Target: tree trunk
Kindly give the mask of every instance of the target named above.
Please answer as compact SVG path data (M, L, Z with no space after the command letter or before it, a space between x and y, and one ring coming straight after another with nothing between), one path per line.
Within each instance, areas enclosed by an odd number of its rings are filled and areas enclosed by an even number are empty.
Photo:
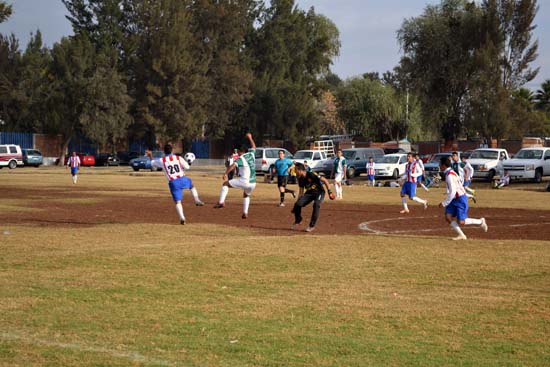
M66 138L62 140L63 142L61 146L61 155L58 164L58 166L64 166L65 164L65 153L67 152L69 143L70 143L71 138Z

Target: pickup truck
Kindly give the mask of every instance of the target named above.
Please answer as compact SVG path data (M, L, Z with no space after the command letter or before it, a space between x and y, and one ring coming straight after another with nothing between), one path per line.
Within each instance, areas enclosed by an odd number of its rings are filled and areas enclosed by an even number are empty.
M502 174L503 168L502 162L510 157L506 149L494 148L480 148L473 151L469 158L469 161L474 170L474 178L483 178L491 181L495 175Z
M318 173L323 171L323 166L327 160L327 156L325 151L317 150L299 150L293 156L292 160L298 163L302 163L307 162L307 164L313 172L318 172Z
M514 158L506 160L503 163L504 170L507 170L511 179L530 179L537 183L541 182L543 176L550 176L550 148L536 147L526 148L522 149L516 154Z

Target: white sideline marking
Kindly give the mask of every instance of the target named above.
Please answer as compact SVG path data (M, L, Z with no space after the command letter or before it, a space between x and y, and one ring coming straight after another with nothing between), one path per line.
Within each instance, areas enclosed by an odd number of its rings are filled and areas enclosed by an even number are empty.
M371 228L372 224L390 221L400 220L423 219L433 218L437 218L440 216L427 216L425 217L402 217L388 218L376 220L360 223L358 226L359 229L367 231L377 235L392 234L401 234L415 232L432 232L439 231L444 228L431 228L421 229L415 228L414 231L410 230L394 230L388 231L378 230ZM503 225L489 225L489 229L492 228L499 228L522 227L533 226L546 225L550 224L550 222L545 222L541 223L526 223ZM505 218L524 218L526 217L520 216L509 216ZM469 228L478 228L475 226L469 226ZM544 216L538 216L541 218L547 218Z
M90 352L105 354L118 358L122 358L134 362L166 366L175 366L175 364L168 361L148 358L136 352L129 351L128 353L101 347L92 347L80 344L70 343L64 343L36 338L26 335L8 332L0 332L0 339L12 341L21 341L28 344L67 349L79 351Z

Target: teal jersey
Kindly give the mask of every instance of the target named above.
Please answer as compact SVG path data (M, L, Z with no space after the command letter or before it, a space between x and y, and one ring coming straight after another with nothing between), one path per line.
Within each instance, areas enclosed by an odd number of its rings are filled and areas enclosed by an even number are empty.
M240 156L235 163L236 163L239 171L239 178L245 180L246 180L250 183L256 183L255 159L255 150L251 148L248 152Z

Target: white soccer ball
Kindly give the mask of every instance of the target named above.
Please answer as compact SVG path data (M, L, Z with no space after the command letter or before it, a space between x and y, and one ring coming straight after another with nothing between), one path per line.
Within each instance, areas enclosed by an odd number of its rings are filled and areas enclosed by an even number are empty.
M194 154L195 153L189 152L184 155L184 159L188 162L189 165L193 165L192 164L196 158Z

